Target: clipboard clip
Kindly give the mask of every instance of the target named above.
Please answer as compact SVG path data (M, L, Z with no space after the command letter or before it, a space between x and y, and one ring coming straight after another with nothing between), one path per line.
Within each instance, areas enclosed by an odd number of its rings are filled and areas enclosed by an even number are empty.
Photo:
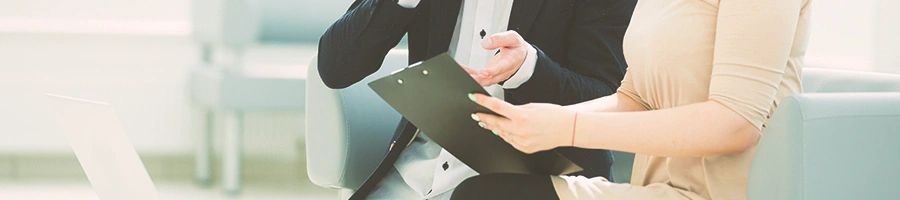
M393 75L400 72L404 71L404 70L418 66L423 63L422 62L422 61L415 63L408 66L404 68L401 68L392 72L391 71L391 75ZM426 75L428 74L426 73L425 73Z

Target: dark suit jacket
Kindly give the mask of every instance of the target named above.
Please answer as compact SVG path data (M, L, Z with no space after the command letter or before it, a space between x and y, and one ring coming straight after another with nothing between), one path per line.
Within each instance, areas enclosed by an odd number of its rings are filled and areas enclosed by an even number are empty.
M514 2L507 29L516 31L537 49L538 58L532 77L518 88L505 90L505 100L514 104L542 102L566 105L586 101L615 93L627 68L622 52L622 40L637 0L519 0ZM415 9L402 8L394 0L356 0L345 14L330 27L322 37L319 44L318 69L325 84L332 88L345 88L361 80L379 69L387 53L408 33L409 47L409 64L415 63L448 51L462 0L422 0ZM602 176L612 179L610 168L613 160L609 150L591 150L566 147L555 149L584 168L578 175L589 177ZM372 175L359 189L352 199L365 197L391 168L405 145L395 145ZM415 127L403 118L394 136L396 144L407 144L412 138Z

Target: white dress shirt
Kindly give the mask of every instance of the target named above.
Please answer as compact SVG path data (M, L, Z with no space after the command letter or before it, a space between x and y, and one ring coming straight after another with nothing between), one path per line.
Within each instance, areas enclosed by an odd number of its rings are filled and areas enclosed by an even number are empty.
M394 165L395 169L391 170L370 195L368 199L427 199L438 200L449 199L454 188L465 179L477 175L477 173L457 159L451 154L429 139L423 134L419 134L402 153ZM448 50L456 61L467 65L475 69L482 69L494 55L496 51L485 50L481 45L482 39L507 30L509 18L514 0L463 0L452 40ZM492 96L503 99L503 89L514 89L529 80L533 73L536 62L536 49L528 45L528 52L525 61L518 71L501 86L497 85L484 87ZM418 5L419 0L399 0L398 4L407 8L413 8Z

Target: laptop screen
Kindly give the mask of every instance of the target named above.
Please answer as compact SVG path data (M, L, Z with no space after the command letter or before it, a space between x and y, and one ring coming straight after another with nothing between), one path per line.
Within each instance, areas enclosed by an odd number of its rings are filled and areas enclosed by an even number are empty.
M142 200L154 200L158 198L158 194L139 156L124 131L112 107L105 103L49 94L47 97L65 136L68 140L87 177L101 200L115 200L119 199Z

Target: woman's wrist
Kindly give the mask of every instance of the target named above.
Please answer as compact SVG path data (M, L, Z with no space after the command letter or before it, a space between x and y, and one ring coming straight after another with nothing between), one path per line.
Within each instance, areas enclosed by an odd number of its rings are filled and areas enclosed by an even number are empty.
M583 109L583 105L579 104L574 104L570 105L562 106L563 108L574 111L578 111L582 109Z

